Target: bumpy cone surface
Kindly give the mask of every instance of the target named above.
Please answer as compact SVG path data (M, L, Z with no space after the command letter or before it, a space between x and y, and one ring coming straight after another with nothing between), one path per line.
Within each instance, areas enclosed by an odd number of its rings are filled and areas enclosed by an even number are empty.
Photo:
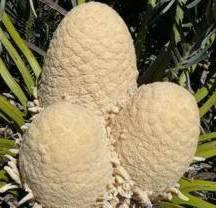
M135 52L132 39L126 25L117 13L111 8L104 4L94 2L90 2L76 7L65 17L59 26L51 42L45 63L41 86L39 92L43 105L47 106L55 101L59 100L64 95L68 95L80 103L94 104L102 110L116 104L120 100L128 96L129 92L136 88L136 81L137 73Z
M121 163L128 172L139 188L145 191L161 192L168 188L173 187L186 170L193 158L197 145L199 133L199 111L195 100L191 94L183 88L175 84L164 82L156 82L156 83L145 85L138 89L133 98L126 108L122 110L113 125L113 135L116 139L116 149L120 157Z
M104 193L106 186L112 178L112 169L110 161L110 155L107 142L106 133L100 122L96 120L95 115L87 110L78 106L64 102L60 102L50 106L39 114L36 119L32 122L31 126L25 134L23 143L20 151L19 164L21 175L23 180L32 190L37 201L47 208L88 208L95 204L97 197Z

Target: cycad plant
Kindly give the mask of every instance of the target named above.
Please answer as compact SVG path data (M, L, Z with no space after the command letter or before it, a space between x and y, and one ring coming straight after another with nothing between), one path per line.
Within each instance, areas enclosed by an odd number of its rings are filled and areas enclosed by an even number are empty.
M128 25L135 42L137 57L137 63L140 75L138 81L139 85L160 80L170 80L182 85L193 93L200 107L201 127L202 132L196 154L196 159L183 178L179 181L181 194L168 201L161 202L159 206L165 208L193 207L198 208L216 208L216 176L214 178L216 161L216 64L216 0L139 0L135 1L129 0L100 0L108 4L118 11ZM7 174L4 167L11 155L16 158L16 143L26 124L37 109L33 107L37 105L37 87L42 70L38 61L42 64L44 51L48 45L48 41L55 28L48 29L44 32L47 36L45 45L43 38L34 34L39 20L46 26L46 21L50 22L52 18L46 12L52 11L56 14L55 25L64 16L71 7L85 2L84 0L72 1L55 1L49 0L27 1L1 0L0 11L0 43L0 118L0 191L4 197L7 189L10 195L22 198L23 191L13 191L14 184ZM28 14L26 18L21 18L19 13L14 14L14 8L21 8ZM10 203L5 199L0 200L3 206ZM33 54L28 46L34 51L38 59ZM43 5L45 9L42 12Z

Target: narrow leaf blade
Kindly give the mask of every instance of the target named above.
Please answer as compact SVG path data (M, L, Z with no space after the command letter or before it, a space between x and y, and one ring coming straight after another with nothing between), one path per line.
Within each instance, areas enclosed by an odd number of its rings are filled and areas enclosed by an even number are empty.
M216 156L216 141L210 141L212 142L203 143L205 144L200 144L197 149L196 156L202 157L206 158L206 159L211 157Z
M202 117L208 112L210 108L214 106L216 103L216 90L205 103L201 106L200 111L200 117Z
M26 58L34 73L37 79L39 77L42 71L42 69L39 64L38 62L31 51L27 46L24 41L20 36L18 32L17 32L10 19L6 13L4 13L3 18L3 23L7 30L10 35L15 43L20 49Z
M21 111L10 103L7 99L0 95L0 111L2 112L13 121L20 127L23 125L24 125L25 122L23 117L24 115Z
M0 59L0 77L1 75L3 79L7 85L14 94L18 99L22 105L23 105L25 109L26 108L27 102L27 98L24 93L20 86L17 83L9 72L6 66L1 58Z
M34 87L34 82L32 77L28 69L21 58L16 50L5 35L2 29L0 27L0 40L8 52L15 63L21 74L27 87L30 94L33 95Z

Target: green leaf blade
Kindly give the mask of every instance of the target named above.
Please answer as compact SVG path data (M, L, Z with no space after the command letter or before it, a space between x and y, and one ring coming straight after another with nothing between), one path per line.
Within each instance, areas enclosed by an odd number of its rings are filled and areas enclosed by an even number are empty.
M4 138L0 138L0 149L11 149L15 147L16 146L15 141L10 139Z
M20 36L18 32L17 32L10 19L6 13L4 13L3 18L3 23L7 30L10 35L17 46L22 52L26 58L34 73L37 79L40 75L42 71L42 69L38 62L31 51L27 46L24 41Z
M34 87L34 82L32 77L28 69L21 58L16 50L5 35L2 29L0 27L0 40L4 46L15 63L21 74L27 87L30 94L33 95Z
M1 58L0 59L0 77L1 75L3 79L7 85L14 94L18 99L23 106L25 108L26 108L28 99L27 98L24 93L20 86L17 83L9 72L6 66Z
M200 117L202 117L208 112L210 108L214 106L216 103L216 90L205 103L201 106L200 111Z
M18 125L20 127L25 124L24 117L23 119L24 114L18 109L10 103L7 99L0 95L0 111L2 112Z
M216 156L216 141L213 141L209 142L202 144L199 145L196 152L196 156L201 157L203 157L207 159L208 158Z
M212 204L198 197L196 197L190 194L182 192L185 196L189 198L189 200L187 201L182 200L176 197L174 197L173 202L178 205L182 205L182 206L186 205L198 208L215 208L215 205Z
M200 142L204 142L214 139L216 139L216 132L210 132L212 133L208 133L200 135L199 140Z

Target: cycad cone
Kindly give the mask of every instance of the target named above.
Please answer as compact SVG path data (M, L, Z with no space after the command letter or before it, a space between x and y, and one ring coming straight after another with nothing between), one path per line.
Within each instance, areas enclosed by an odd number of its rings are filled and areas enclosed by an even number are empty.
M125 108L120 112L112 126L112 133L116 140L116 151L118 152L122 164L135 182L137 187L144 191L162 192L169 188L174 186L186 170L189 165L192 161L197 145L199 134L199 111L194 97L187 91L183 88L175 84L166 82L157 82L155 83L146 85L139 88L132 99Z
M52 40L48 51L45 63L41 86L39 92L43 105L46 106L58 100L63 96L70 96L73 101L89 107L92 106L97 110L105 111L117 103L127 98L132 91L136 88L136 83L137 73L135 51L132 38L125 24L119 15L110 7L104 4L94 2L90 2L76 7L66 16L58 27Z
M112 180L112 169L110 161L110 154L105 130L101 122L95 116L95 114L79 106L64 102L59 102L48 107L38 115L36 119L32 122L31 126L24 135L24 140L20 149L19 164L22 179L31 189L36 200L46 208L88 208L93 206L96 202L97 197L101 196L105 191L106 185Z

